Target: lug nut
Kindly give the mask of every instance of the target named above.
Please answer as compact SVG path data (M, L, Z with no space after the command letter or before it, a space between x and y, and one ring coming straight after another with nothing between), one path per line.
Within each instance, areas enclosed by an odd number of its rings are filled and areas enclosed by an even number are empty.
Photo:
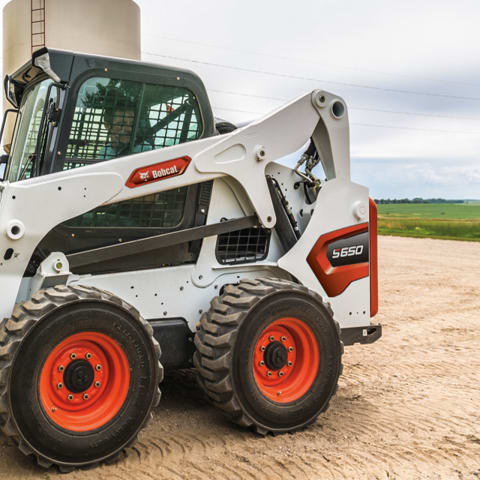
M272 376L272 372L270 371L268 371L267 373L267 377L268 375L269 377Z
M286 337L284 336L282 336L281 339L282 342L285 342L286 341Z
M72 394L68 394L67 399L70 401L72 401L74 397L73 396Z
M85 359L91 359L92 355L91 353L86 353L85 357L87 358Z
M76 354L74 353L73 352L70 356L70 357L72 360L76 358Z
M269 339L272 343L274 340L274 336L270 336Z
M265 364L265 363L263 360L259 362L260 367L261 366L264 366Z
M95 385L96 388L99 388L101 384L99 381L96 381L94 385Z
M60 381L57 385L58 390L59 389L62 389L63 387L63 385Z
M85 400L88 400L89 396L86 392L83 396L84 401Z
M97 371L100 371L101 369L101 365L99 364L97 364L95 368L96 368Z
M291 361L288 361L287 364L290 368L293 364Z
M64 366L63 365L59 365L58 368L58 369L60 372L64 371Z
M265 351L265 346L261 346L260 349L262 352Z
M278 375L281 377L285 374L284 373L283 371L279 371Z
M290 346L288 349L289 352L292 352L293 351L293 347Z

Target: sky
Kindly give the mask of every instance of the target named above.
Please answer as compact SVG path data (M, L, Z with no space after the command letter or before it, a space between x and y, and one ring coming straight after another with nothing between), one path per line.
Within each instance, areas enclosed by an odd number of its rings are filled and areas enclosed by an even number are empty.
M319 87L345 98L349 111L352 170L352 180L369 187L374 198L432 197L455 198L480 198L480 1L415 0L297 0L293 2L266 0L201 0L174 0L137 0L142 17L142 59L151 62L188 68L197 72L205 83L215 115L236 123L258 118L294 98ZM1 0L0 7L8 2Z

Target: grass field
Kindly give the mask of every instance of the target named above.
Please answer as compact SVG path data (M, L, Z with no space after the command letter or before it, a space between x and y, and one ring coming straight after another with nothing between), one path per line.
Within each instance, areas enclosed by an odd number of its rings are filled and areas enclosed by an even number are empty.
M378 204L378 228L379 234L415 237L423 237L473 241L480 241L480 203L469 203L465 204Z

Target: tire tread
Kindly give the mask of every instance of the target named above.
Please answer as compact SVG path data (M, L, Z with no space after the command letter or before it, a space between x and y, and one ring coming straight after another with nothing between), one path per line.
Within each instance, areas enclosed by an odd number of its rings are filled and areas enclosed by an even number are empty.
M158 364L158 384L163 380L163 368L160 362L160 347L158 343L153 337L153 330L149 323L140 315L137 309L110 292L93 287L76 285L72 286L59 285L36 292L29 300L17 305L9 319L3 319L0 324L0 427L4 434L12 440L23 454L34 457L39 466L46 468L56 465L60 472L66 473L71 471L78 466L85 467L85 465L77 465L57 463L33 451L14 422L12 413L8 398L8 385L14 361L16 351L24 338L35 324L41 320L45 315L57 309L66 307L69 303L93 300L97 300L119 306L128 311L137 322L150 334ZM94 467L103 462L113 461L121 452L117 452L99 461L90 462L87 467ZM157 406L162 396L158 387L152 404L152 408ZM149 412L146 420L141 428L145 428L151 416Z
M310 295L316 299L325 309L333 320L340 340L340 325L333 318L333 311L330 304L322 299L320 295L304 286L287 280L276 278L261 278L253 280L240 280L239 284L225 286L222 295L214 297L211 301L211 309L204 313L197 327L195 338L196 351L194 355L194 364L197 369L197 381L215 407L222 410L230 420L241 426L252 428L259 434L276 433L275 431L257 423L246 412L234 391L232 376L232 351L239 328L250 310L254 306L264 298L281 290L286 291L295 291ZM341 358L343 351L343 344L339 339L340 345L340 365L338 370L337 381L343 369ZM325 406L320 413L325 412L329 405L327 401ZM306 425L290 431L303 429ZM336 394L336 387L331 395ZM310 424L317 419L313 418Z

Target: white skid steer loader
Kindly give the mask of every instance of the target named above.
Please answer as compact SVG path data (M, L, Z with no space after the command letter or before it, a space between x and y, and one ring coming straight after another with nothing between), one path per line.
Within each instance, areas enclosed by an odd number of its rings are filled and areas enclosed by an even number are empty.
M212 402L234 422L263 434L295 431L312 423L328 406L342 370L343 345L374 342L381 336L381 325L370 323L377 310L377 251L376 208L365 187L351 182L347 109L342 98L318 89L243 127L215 120L202 82L193 72L126 60L42 49L27 64L5 79L5 92L16 118L14 134L1 161L5 168L0 188L0 410L1 429L43 467L58 466L63 472L109 460L134 441L160 399L159 385L166 369L196 367L200 384ZM276 161L304 148L296 167L289 169ZM320 181L312 170L317 167L324 172Z

